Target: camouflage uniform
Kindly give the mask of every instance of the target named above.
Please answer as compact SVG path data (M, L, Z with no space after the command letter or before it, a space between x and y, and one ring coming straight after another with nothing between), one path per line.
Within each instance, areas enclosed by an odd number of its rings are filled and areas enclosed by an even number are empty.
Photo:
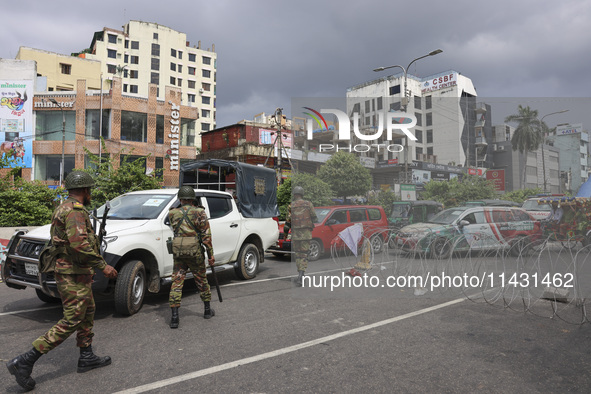
M308 256L310 245L310 241L312 238L312 231L317 218L314 208L311 202L301 199L296 199L289 205L286 220L290 224L291 230L292 250L294 251L296 264L298 271L306 271L308 263Z
M171 308L180 307L182 295L182 290L187 270L192 272L202 301L207 302L211 301L211 293L206 274L205 259L203 246L206 249L209 257L213 257L213 251L210 227L205 211L203 207L196 207L186 203L182 207L170 210L169 214L170 224L174 231L180 222L181 223L176 235L182 237L199 237L203 247L199 249L198 255L194 257L174 257L174 264L172 278L172 284L169 297L169 303ZM195 229L185 220L183 220L183 210L186 211L187 218L194 224ZM197 229L198 233L194 230Z
M63 248L56 261L55 276L63 307L63 318L46 333L34 341L33 345L40 353L45 354L60 344L74 332L77 331L77 346L83 348L90 346L92 342L95 310L95 304L91 286L95 268L102 271L106 268L106 263L100 254L98 241L90 221L89 214L81 203L72 198L68 198L53 213L50 232L53 244Z

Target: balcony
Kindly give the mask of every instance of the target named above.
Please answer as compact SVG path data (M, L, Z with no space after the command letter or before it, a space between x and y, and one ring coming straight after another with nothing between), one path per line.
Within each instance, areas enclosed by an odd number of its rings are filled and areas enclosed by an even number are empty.
M483 146L488 146L488 144L486 138L483 136L479 137L476 137L475 141L475 145L480 147Z

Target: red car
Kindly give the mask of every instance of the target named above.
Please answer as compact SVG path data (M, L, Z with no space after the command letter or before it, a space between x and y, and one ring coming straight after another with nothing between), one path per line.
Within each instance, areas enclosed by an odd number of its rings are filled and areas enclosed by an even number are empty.
M330 250L331 243L340 232L346 228L358 223L362 223L364 231L363 236L370 239L374 252L378 253L383 250L384 243L388 238L388 221L382 206L341 205L333 206L316 207L315 209L318 220L312 233L312 239L310 243L309 261L313 261L318 259L324 254ZM281 225L278 242L268 250L275 255L282 255L286 253L291 253L291 234L285 235Z

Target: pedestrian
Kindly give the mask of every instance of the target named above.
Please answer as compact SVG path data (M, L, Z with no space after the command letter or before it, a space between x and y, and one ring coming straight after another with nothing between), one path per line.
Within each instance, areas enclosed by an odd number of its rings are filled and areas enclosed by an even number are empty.
M292 247L294 252L298 276L295 282L297 286L302 286L303 281L303 277L307 268L308 262L308 257L310 246L310 241L312 238L312 231L314 228L314 223L317 222L317 217L312 203L303 199L304 195L303 187L297 186L293 190L293 201L289 206L286 220L286 224L291 230Z
M177 194L181 204L180 208L171 209L169 213L170 225L174 231L173 246L173 254L174 262L172 278L172 284L169 296L169 303L172 315L170 324L170 328L179 328L179 317L178 312L181 302L183 285L187 271L192 271L201 299L204 303L204 318L209 319L215 315L215 311L210 307L211 295L210 287L207 280L205 262L205 250L207 250L209 266L213 266L215 261L213 251L210 227L204 208L200 206L194 206L195 192L191 186L182 186Z
M10 373L15 376L17 383L26 390L32 390L36 383L31 375L34 364L40 357L55 348L75 332L80 354L76 371L80 373L111 364L111 358L95 356L92 349L93 330L95 311L95 303L91 286L95 269L101 270L108 279L117 278L117 271L106 263L101 255L97 237L92 227L88 213L84 206L91 202L91 188L95 186L92 177L85 172L73 171L65 178L65 187L69 193L69 197L57 207L52 216L50 232L52 244L58 249L54 273L63 308L63 318L43 335L36 339L31 350L18 356L7 363L7 367Z

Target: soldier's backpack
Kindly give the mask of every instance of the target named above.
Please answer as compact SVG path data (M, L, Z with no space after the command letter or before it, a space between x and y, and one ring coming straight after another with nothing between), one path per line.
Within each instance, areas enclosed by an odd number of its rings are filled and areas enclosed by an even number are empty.
M201 254L201 246L200 242L199 237L182 237L178 236L178 231L183 221L187 221L188 224L194 229L197 234L199 233L194 224L187 216L187 211L181 207L183 213L183 217L176 226L174 230L174 237L172 240L171 245L172 253L174 257L195 257Z
M59 254L63 252L63 248L53 245L50 238L46 243L42 249L39 256L39 272L43 273L55 272L56 261Z

